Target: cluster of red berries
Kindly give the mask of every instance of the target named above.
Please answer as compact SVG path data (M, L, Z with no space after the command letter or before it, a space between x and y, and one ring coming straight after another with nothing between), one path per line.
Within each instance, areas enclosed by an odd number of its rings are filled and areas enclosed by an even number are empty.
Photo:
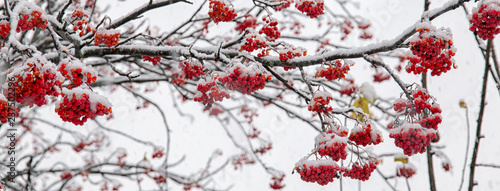
M257 20L253 15L249 14L248 14L244 16L246 17L245 18L243 22L238 22L236 25L236 26L235 30L241 32L245 31L247 28L251 28L255 29L256 28L258 24L257 25Z
M311 100L308 105L308 110L310 111L327 114L329 112L333 110L334 109L330 106L329 105L330 101L333 99L331 94L329 92L325 91L319 91L315 93L313 98Z
M299 47L293 47L293 46L288 44L284 44L284 48L279 49L277 50L279 54L279 59L282 61L286 61L295 57L307 56L307 51L305 48Z
M59 96L64 78L57 70L55 64L41 58L40 59L34 58L28 60L20 66L8 72L7 79L7 84L10 82L17 84L14 88L16 97L15 98L16 102L32 107L34 103L38 106L46 105L47 101L46 96ZM6 88L4 85L4 95L8 97ZM15 77L15 81L11 81L9 80Z
M47 19L43 18L41 12L36 10L34 10L29 14L21 14L20 17L16 30L16 32L18 32L30 30L34 29L35 27L40 28L43 30L45 30L47 25Z
M373 34L367 29L372 25L368 22L361 22L359 23L358 24L358 28L362 30L362 32L360 36L359 37L359 38L364 39L369 39L373 38Z
M296 171L300 174L303 181L310 182L315 182L322 186L326 185L331 182L333 182L335 178L340 178L339 171L340 173L340 167L336 163L331 160L325 160L311 161L303 162L299 161L295 168Z
M218 106L214 105L211 107L206 107L202 110L205 111L209 110L207 111L209 111L209 116L217 116L225 112L225 110L224 110Z
M9 106L9 104L7 100L4 96L0 94L0 123L7 123L9 117L19 117L19 113L20 109L14 106ZM14 113L14 116L12 116L12 113Z
M285 176L285 174L280 175L282 176L273 176L272 179L272 183L270 185L271 188L275 190L279 190L283 188L284 188L285 185L282 182Z
M316 145L318 153L321 156L329 156L332 160L337 161L341 160L339 159L345 160L348 154L347 153L347 139L348 138L337 135L330 130L328 133L323 133L317 136L316 139Z
M379 72L373 76L374 78L374 82L382 82L390 79L391 78L390 74L389 74L385 72Z
M85 33L85 29L86 31L87 32L94 32L95 34L95 30L90 26L88 22L89 18L89 15L87 14L82 10L75 9L71 15L71 16L73 27L74 32L79 31L79 36L83 36Z
M68 89L73 89L71 88L77 87L84 83L88 85L96 81L97 77L97 71L96 71L90 67L84 65L84 64L77 60L64 60L59 66L58 70L61 74L72 82L72 83L68 85Z
M10 34L11 26L10 28L10 23L8 21L4 20L3 20L1 21L0 22L0 36L4 37L2 38L8 38L6 37Z
M150 56L144 55L143 57L144 61L148 61L152 63L154 65L158 64L161 61L162 57L160 56Z
M97 46L100 44L104 44L108 46L109 47L118 45L120 36L121 34L118 30L114 30L110 29L111 30L104 29L100 29L96 32L95 36L94 45Z
M203 104L211 106L210 105L217 101L221 102L224 98L229 99L230 95L224 91L219 89L215 81L211 80L206 81L202 79L198 82L197 91L199 91L195 94L194 99L194 101L198 102L202 102Z
M153 153L152 158L161 158L165 153L164 154L164 149L160 147L155 147Z
M355 79L349 78L344 78L344 80L348 83L344 83L341 87L339 91L341 95L346 95L350 96L359 88L355 85L354 80Z
M209 10L208 14L211 20L217 24L220 22L228 22L234 19L237 15L233 7L228 5L229 3L225 0L210 0L209 9Z
M421 28L416 28L420 35L410 41L410 47L412 54L407 58L410 60L405 70L409 73L419 74L428 70L431 70L431 76L438 76L449 71L453 67L455 67L455 60L452 58L455 54L456 49L453 45L451 31L448 29L441 28L440 30L429 24L424 26Z
M416 174L416 169L413 165L405 164L403 165L398 165L396 168L396 176L401 177L409 178Z
M374 125L372 128L372 124L368 123L367 124L363 124L362 127L357 126L351 130L351 133L348 140L353 141L358 145L361 145L366 146L371 144L376 145L382 142L383 141L381 133Z
M290 6L293 1L294 0L273 0L273 2L277 2L284 3L278 6L274 6L273 8L277 11L280 11L289 7L290 7Z
M344 60L344 63L341 62L341 60L335 60L335 63L331 63L327 62L328 68L325 68L323 64L322 66L316 69L317 71L315 75L315 77L323 77L330 81L338 79L343 79L350 69L350 66L354 65L354 62L349 60Z
M281 37L281 34L277 26L278 22L276 19L269 16L265 16L261 19L266 22L266 25L262 27L262 28L259 32L259 34L264 34L266 35L268 40L271 41L273 41ZM267 18L268 17L270 18Z
M266 80L271 80L271 75L268 75L263 69L259 67L258 63L250 63L250 66L246 66L238 62L235 62L233 67L228 68L227 74L223 74L217 79L223 84L230 90L236 90L244 94L250 95L252 92L263 89L266 83Z
M405 121L400 127L394 128L390 130L390 137L395 139L395 145L403 149L405 155L411 156L411 155L419 153L423 153L426 151L426 147L436 136L436 131L432 129L422 128L421 124L410 123Z
M166 179L164 175L160 174L162 175L159 175L152 177L154 181L158 184L161 184L166 183Z
M296 8L303 13L304 13L311 18L316 18L320 15L323 15L324 13L324 4L323 0L297 0L296 4Z
M262 48L266 48L266 41L263 37L258 34L253 30L249 30L249 32L245 35L245 39L244 39L240 48L239 51L246 51L251 52L258 49Z
M351 21L346 19L340 26L340 30L343 35L342 34L341 40L345 40L352 31L353 29L354 31L354 26Z
M112 111L110 104L106 98L90 90L86 90L80 87L78 87L71 90L63 91L64 96L62 101L58 104L56 104L55 112L60 116L63 121L70 122L76 125L83 125L89 118L94 119L98 116L109 115Z
M72 178L73 176L70 171L66 171L66 170L62 172L60 176L61 179L64 180L68 180Z
M203 66L200 62L196 61L186 62L188 61L184 61L179 63L178 67L183 71L185 79L192 79L196 77L199 77L205 74L203 71Z
M500 33L500 27L499 29L500 21L500 6L497 0L483 0L481 7L473 9L472 15L469 15L470 25L470 31L473 31L477 35L484 40L491 39L496 35Z
M345 177L349 177L353 179L356 179L364 181L368 180L370 177L372 172L376 169L379 162L375 160L371 160L361 166L358 162L356 162L352 165L350 169L344 169L343 176Z

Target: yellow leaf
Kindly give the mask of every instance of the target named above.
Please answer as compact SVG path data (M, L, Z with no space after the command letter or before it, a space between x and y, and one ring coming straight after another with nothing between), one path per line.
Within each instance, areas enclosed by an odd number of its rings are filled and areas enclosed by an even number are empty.
M360 108L364 111L363 112L369 115L369 118L371 118L371 114L369 110L369 103L370 103L367 99L363 97L359 97L353 104L354 107ZM359 120L363 122L366 121L363 119L363 115L355 113L354 112L354 117L355 117Z
M400 156L401 157L396 157L395 156L394 161L400 161L405 164L407 164L409 162L409 158L408 157Z

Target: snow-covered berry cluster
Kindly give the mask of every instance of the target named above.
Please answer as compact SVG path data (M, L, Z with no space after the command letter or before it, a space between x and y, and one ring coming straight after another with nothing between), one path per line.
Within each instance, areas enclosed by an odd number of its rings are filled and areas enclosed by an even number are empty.
M73 89L71 88L77 87L84 83L88 85L96 81L98 73L90 66L85 65L85 64L78 60L66 59L64 59L59 65L58 71L65 77L71 81L71 84L68 85L68 89Z
M364 181L368 180L370 178L371 174L377 167L377 165L380 163L376 160L369 160L363 165L361 165L357 162L356 162L348 169L344 169L343 174L344 177L349 177L353 179L356 179Z
M284 43L283 46L278 48L277 51L279 54L279 59L282 61L286 61L293 58L298 57L305 56L307 55L307 51L305 48L299 47L294 47L293 45Z
M352 76L347 75L344 79L344 81L341 85L339 92L342 95L346 95L350 96L355 92L357 91L358 87L355 83L354 81L354 77L353 79Z
M277 19L274 18L269 16L265 16L261 19L265 22L266 22L265 26L263 26L259 32L259 34L265 34L267 38L267 40L272 41L273 41L281 37L281 33L277 27L278 23Z
M179 63L178 67L182 70L185 79L192 79L196 77L199 77L205 74L203 71L203 66L199 61L195 60L191 60L191 61L188 62L188 61L179 62Z
M197 88L197 92L194 96L194 101L198 102L202 102L203 104L211 106L210 105L217 101L221 102L224 98L229 99L230 95L223 90L220 90L215 80L210 78L206 80L201 78L198 82Z
M251 52L258 49L265 48L266 48L266 39L264 38L260 35L254 30L253 29L249 29L247 34L246 34L244 39L242 41L239 51L246 51Z
M109 29L100 29L96 32L95 36L94 45L98 46L100 44L104 44L108 46L109 47L118 45L119 41L120 35L121 34L119 30Z
M9 117L19 117L19 113L20 109L14 106L10 106L7 99L6 99L4 95L0 94L0 123L7 123ZM12 115L13 114L15 115Z
M273 8L277 11L280 11L289 7L290 7L290 6L293 2L295 0L274 0L271 2L281 2L282 4L278 6L274 6Z
M409 61L406 70L409 73L419 74L431 70L431 76L438 76L449 71L453 67L455 67L455 62L452 57L455 55L456 49L453 45L453 41L451 30L448 28L442 28L438 29L429 23L421 23L417 25L416 29L420 34L410 39L410 48L411 52L408 57Z
M296 0L296 8L303 13L304 13L311 18L316 18L320 15L323 15L324 13L324 4L323 0Z
M320 156L328 156L334 161L339 161L340 159L345 160L348 154L347 153L347 137L342 137L330 130L326 133L322 133L318 135L315 139L317 151Z
M472 10L472 15L469 15L470 27L470 31L472 31L481 38L485 40L494 38L494 36L500 33L500 27L499 29L500 21L500 3L496 0L483 0L481 6Z
M263 67L259 63L253 62L249 62L243 63L239 60L233 60L230 67L226 68L225 72L220 74L218 80L225 86L230 90L236 90L244 94L250 95L252 92L263 89L265 85L266 81L271 79L271 75L267 73Z
M8 38L6 37L10 34L11 26L10 28L10 24L7 20L3 20L1 21L0 22L0 36L3 38Z
M358 145L366 146L371 144L376 145L382 142L383 141L382 136L382 132L376 128L376 126L370 123L366 123L361 126L356 126L351 130L351 134L349 136L349 140L354 142Z
M111 104L105 97L98 94L87 88L83 88L82 86L71 89L72 90L66 89L63 90L63 99L57 103L55 111L60 116L63 121L70 122L76 125L83 125L89 118L94 119L98 116L109 115L112 111Z
M237 15L235 12L235 10L231 4L226 0L210 0L209 9L209 10L208 14L211 20L217 24L220 22L228 22L234 19Z
M343 64L341 60L335 60L335 63L326 62L326 64L322 64L320 67L316 68L316 72L315 77L323 77L330 81L338 79L342 79L346 77L345 76L349 71L351 66L354 65L354 62L350 60L343 60ZM326 69L325 65L329 66Z
M16 96L15 98L16 102L32 107L34 104L38 106L46 105L47 101L46 96L57 96L61 93L62 82L64 81L64 77L58 72L55 64L47 60L44 57L39 56L28 59L19 66L15 67L8 72L7 76L7 80L4 86L4 95L8 97L7 93L8 83L12 82L17 85L14 87ZM15 81L10 81L11 79L15 79Z
M329 102L333 99L331 93L330 93L327 91L317 91L314 95L314 96L311 100L308 105L308 110L311 111L316 112L323 113L327 114L329 112L333 110L333 109L330 105L329 107Z
M19 17L19 21L16 30L16 32L31 30L35 28L40 28L43 30L45 30L47 26L47 18L42 14L42 10L35 10L27 9L22 12L27 12L25 13L21 13Z
M334 161L330 159L318 160L308 160L305 158L297 162L295 166L295 170L300 174L303 181L310 182L315 182L322 186L326 185L331 182L333 182L335 178L340 178L339 171L340 173L340 168Z
M256 29L254 28L256 28L258 24L257 23L257 19L253 16L254 15L249 14L245 15L245 18L243 22L238 22L236 25L236 26L235 30L239 32L243 32L244 31L248 28Z
M150 56L144 55L143 57L144 61L148 61L152 63L154 65L156 65L161 61L162 57L160 56Z
M281 174L281 176L273 176L271 180L272 180L272 183L270 185L271 189L278 190L283 189L285 185L282 182L285 176L285 174Z
M416 174L416 167L410 164L399 164L396 168L396 176L401 177L409 178Z
M73 11L69 16L70 16L67 20L71 23L73 24L73 31L78 32L79 36L83 36L85 33L90 32L94 32L95 34L95 29L88 23L89 19L89 13L79 6L76 6Z
M394 104L394 110L404 116L406 120L402 122L396 122L390 131L390 137L395 139L396 146L403 148L405 154L409 156L418 153L422 153L426 151L426 147L436 136L438 125L442 122L442 118L440 114L442 112L440 107L427 92L427 91L418 85L408 90L411 94L410 100L401 98L396 100Z

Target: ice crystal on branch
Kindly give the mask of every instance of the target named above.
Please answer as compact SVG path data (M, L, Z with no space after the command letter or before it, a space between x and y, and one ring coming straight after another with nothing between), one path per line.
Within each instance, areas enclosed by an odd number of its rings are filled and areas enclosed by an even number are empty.
M475 7L472 11L472 14L468 16L470 23L470 31L472 31L478 36L484 40L491 39L496 35L500 33L500 27L499 29L500 21L500 3L496 0L483 0L479 8Z
M451 30L443 28L438 29L429 23L419 23L416 29L420 34L410 39L410 45L411 53L408 57L409 61L406 70L409 73L419 74L431 70L431 76L438 76L449 71L453 67L455 67L455 63L453 56L455 55L456 49L453 45L453 41Z

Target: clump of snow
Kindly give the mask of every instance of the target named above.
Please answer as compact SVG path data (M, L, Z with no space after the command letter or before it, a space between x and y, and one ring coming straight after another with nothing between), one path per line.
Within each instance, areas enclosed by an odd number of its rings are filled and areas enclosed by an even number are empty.
M361 86L360 88L360 92L364 97L367 100L371 103L373 103L378 97L373 86L369 83L368 82L364 82Z

